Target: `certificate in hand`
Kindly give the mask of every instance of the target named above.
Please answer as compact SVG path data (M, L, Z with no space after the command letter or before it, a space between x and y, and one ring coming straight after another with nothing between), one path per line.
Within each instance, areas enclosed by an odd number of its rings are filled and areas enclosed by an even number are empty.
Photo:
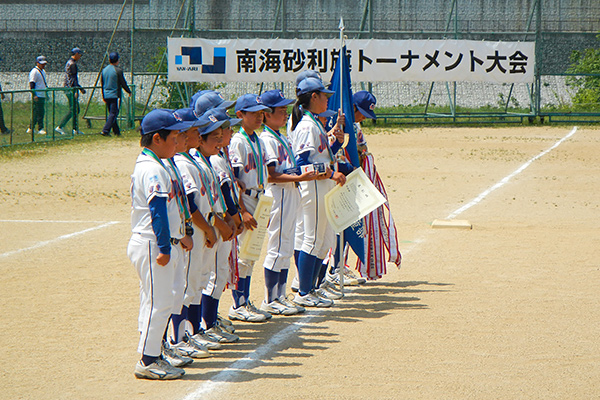
M273 199L272 197L262 194L259 199L253 216L257 222L258 226L252 230L246 231L239 247L239 258L252 261L258 260L260 256L263 242L266 235Z
M324 196L327 217L335 232L339 233L385 203L386 199L372 183L361 168L357 168L346 177L346 183L342 186L337 185Z

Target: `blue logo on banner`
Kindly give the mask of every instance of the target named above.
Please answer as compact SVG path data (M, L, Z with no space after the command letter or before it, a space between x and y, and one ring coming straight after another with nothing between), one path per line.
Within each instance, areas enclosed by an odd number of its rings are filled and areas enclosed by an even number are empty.
M181 46L181 55L175 55L175 65L183 65L183 57L185 56L189 57L189 66L201 66L202 73L211 74L225 74L226 60L226 48L222 47L215 47L213 54L213 64L203 64L202 59L202 47L197 47Z

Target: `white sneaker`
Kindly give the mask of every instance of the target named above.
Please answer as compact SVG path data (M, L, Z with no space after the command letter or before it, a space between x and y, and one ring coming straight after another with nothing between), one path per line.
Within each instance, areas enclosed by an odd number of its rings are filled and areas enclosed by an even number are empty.
M178 343L171 346L172 349L179 354L187 357L196 358L206 358L210 357L210 354L206 348L201 346L195 346L190 343L183 341Z
M239 341L240 337L234 334L231 334L220 329L218 325L216 325L205 331L207 336L215 338L218 342L223 343L233 343Z
M327 273L327 277L326 279L335 285L340 286L340 277L338 272L337 271L333 274ZM358 286L359 284L358 280L348 276L344 274L343 282L344 286Z
M220 329L231 334L235 333L235 329L233 325L231 323L228 325L224 324L222 319L217 318L216 325L218 325ZM231 321L226 321L229 322Z
M358 281L358 284L363 284L367 282L367 279L362 277L358 275L353 271L346 266L344 268L344 277L350 279L354 279Z
M305 312L305 308L301 306L296 304L285 296L283 294L279 299L280 302L288 307L293 307L297 309L299 314ZM290 293L290 295L293 300L294 295Z
M62 135L66 135L66 133L61 127L57 127L56 126L55 131L58 133Z
M159 358L153 363L145 367L140 360L137 362L134 372L135 377L140 379L163 380L169 380L181 378L186 373L183 369L174 367L165 360Z
M241 306L235 309L232 304L229 310L228 317L231 320L237 320L249 322L265 322L266 318L263 314L255 313L250 312L245 306Z
M38 132L39 135L46 135L47 133L44 129L40 129Z
M303 296L298 293L295 296L293 302L302 306L309 307L316 307L321 308L330 307L334 304L332 300L322 298L318 296L311 292Z
M26 134L32 134L33 132L34 131L30 128L28 128L26 132Z
M334 292L330 292L324 288L319 288L315 290L315 294L324 299L334 300L338 300L342 298L344 296L340 293L335 294Z
M279 301L279 299L275 299L272 303L268 303L264 300L263 300L260 307L261 310L269 313L275 315L295 315L300 311L295 307L291 307L287 306Z
M227 328L227 329L230 333L234 333L235 332L235 328L232 322L228 320L223 318L218 312L217 315L217 320L220 324L223 328L223 326Z
M246 308L251 312L260 314L264 315L267 320L272 318L272 315L268 312L261 310L260 310L256 307L254 305L249 299L246 304Z
M179 368L191 364L194 360L190 357L184 356L178 353L173 349L171 347L166 341L163 341L162 354L162 358L174 367L178 367Z
M218 350L222 348L222 346L219 342L214 340L213 338L208 336L205 331L201 331L193 336L187 338L188 343L190 340L194 344L196 343L205 347L209 350Z
M323 281L320 286L320 289L322 289L328 292L331 296L327 297L334 300L343 298L344 294L340 291L338 289L335 285L327 280L323 280Z

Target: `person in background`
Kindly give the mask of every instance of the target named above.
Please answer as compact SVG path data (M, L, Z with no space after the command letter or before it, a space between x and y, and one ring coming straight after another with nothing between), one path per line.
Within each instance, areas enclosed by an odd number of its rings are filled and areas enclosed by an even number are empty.
M6 126L4 121L3 112L1 104L1 100L5 100L5 96L4 93L0 93L0 130L1 134L10 134L11 132ZM0 92L2 92L2 88L0 84Z
M26 134L32 134L36 124L37 124L39 135L46 135L43 122L44 118L45 108L46 92L44 91L47 87L47 79L45 69L47 62L46 57L42 55L36 58L36 66L30 71L29 78L29 88L36 91L32 92L33 98L32 119Z
M69 104L69 111L54 130L62 135L66 134L63 128L73 116L73 134L82 134L84 133L78 130L78 115L80 110L78 101L79 93L85 94L86 92L79 83L78 78L78 70L77 63L81 58L84 52L80 49L76 47L71 50L72 54L65 66L65 74L64 87L69 88L78 88L78 90L65 91Z
M102 95L109 113L105 124L100 135L109 136L111 128L115 136L121 136L117 119L119 112L122 90L125 90L131 97L131 91L127 84L123 74L123 70L118 66L119 62L119 55L116 51L109 54L109 60L110 64L103 69L101 76Z

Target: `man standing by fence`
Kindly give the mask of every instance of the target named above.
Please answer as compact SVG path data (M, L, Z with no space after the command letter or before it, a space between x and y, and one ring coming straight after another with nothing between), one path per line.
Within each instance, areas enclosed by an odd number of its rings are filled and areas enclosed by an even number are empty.
M109 54L109 60L110 64L103 69L101 76L102 92L104 101L109 113L105 124L101 133L104 136L110 136L110 130L112 129L115 136L121 136L117 118L119 113L119 108L123 88L131 97L131 91L128 86L123 74L123 70L118 66L119 60L119 55L116 51Z
M45 69L47 62L46 57L42 56L38 56L36 59L36 66L30 71L29 78L29 83L30 89L35 90L32 94L33 103L32 106L32 119L29 127L27 130L27 134L32 134L37 123L38 130L37 134L46 135L46 132L44 128L44 118L46 94L45 90L47 87L47 81Z
M54 128L57 132L63 135L67 133L63 129L63 128L73 116L73 134L82 134L84 133L78 130L78 115L80 110L78 101L79 91L84 95L86 91L81 86L78 81L78 71L77 62L81 58L83 53L81 49L76 47L72 49L72 55L65 65L65 77L64 86L67 88L79 88L78 90L74 89L66 92L69 104L69 111L63 118L58 127Z
M4 93L0 93L0 130L1 134L10 134L11 132L6 126L4 120L3 112L1 104L1 100L5 100L5 96ZM2 88L0 84L0 92L2 92Z

